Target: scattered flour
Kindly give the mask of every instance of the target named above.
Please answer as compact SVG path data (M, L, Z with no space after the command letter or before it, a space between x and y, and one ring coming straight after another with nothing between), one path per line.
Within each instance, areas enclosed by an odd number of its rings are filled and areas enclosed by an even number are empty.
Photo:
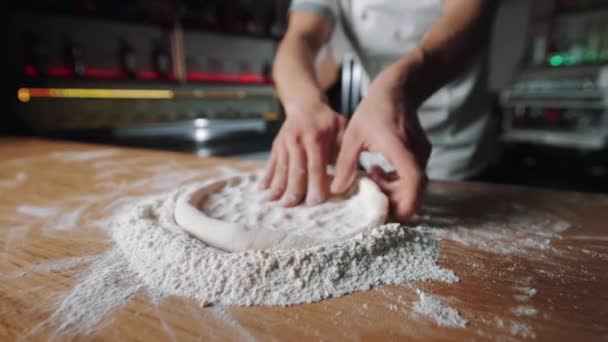
M536 335L532 329L528 324L515 322L511 322L511 324L509 328L511 335L524 338L528 338L532 339L536 338Z
M437 266L437 241L422 228L409 228L396 224L389 224L372 229L347 240L301 249L250 251L238 253L226 253L207 246L186 234L174 221L173 214L176 199L183 189L171 193L152 197L141 201L118 216L113 224L112 235L132 270L149 289L166 296L175 295L196 299L203 305L215 304L245 306L256 305L287 305L313 302L370 288L382 284L401 284L419 280L432 280L453 282L458 279L452 272Z
M58 161L67 163L72 162L80 162L89 161L111 157L116 156L120 154L120 150L116 149L104 149L106 150L83 151L70 151L54 152L49 154L49 157Z
M49 197L42 205L30 204L15 210L22 215L1 218L11 229L4 232L6 239L5 247L17 248L13 242L39 223L47 231L57 230L65 238L65 230L75 230L84 226L108 230L116 240L117 246L101 256L61 259L53 263L41 263L25 268L27 272L53 272L74 267L82 263L92 263L86 272L60 301L54 314L43 325L60 326L60 331L69 334L84 334L92 332L109 312L127 303L140 291L158 301L170 294L198 299L203 304L251 305L255 304L282 305L319 300L369 288L382 283L393 284L425 279L453 282L457 279L453 273L437 266L437 241L447 239L493 253L531 256L544 255L555 250L549 242L571 225L558 216L547 212L520 207L511 202L501 207L462 218L459 213L452 213L452 194L446 194L447 202L431 201L426 204L417 228L387 225L338 244L320 246L287 254L275 251L229 255L209 248L178 231L168 214L175 192L163 196L145 197L151 191L164 191L200 180L208 170L188 166L169 160L161 166L156 158L144 156L113 158L123 153L117 150L64 152L3 162L11 176L0 180L0 187L13 188L25 183L49 181L30 178L20 171L25 164L39 163L43 167L54 161L81 165L93 168L94 192L60 199ZM421 292L414 308L421 315L452 326L463 326L467 323L455 309L447 307L437 298ZM505 333L522 338L535 338L535 333L528 324L500 318ZM215 316L236 329L240 327L243 340L252 337L221 305L211 308ZM520 287L513 298L518 301L528 300L536 294L536 288ZM563 238L575 240L606 240L598 236L574 235ZM239 175L239 170L223 166L219 172L222 176ZM523 306L512 310L525 316L535 308ZM138 178L131 177L134 164L145 172ZM125 211L123 205L137 202L134 212ZM92 209L99 211L104 220L91 217ZM120 215L114 220L116 209L120 209ZM511 217L506 223L502 217Z
M511 311L518 316L534 316L537 314L537 310L533 307L529 306L525 306L521 305L523 306L518 306Z
M414 304L414 312L431 319L441 326L452 327L466 327L468 321L460 316L457 310L443 304L439 298L428 294L419 289L415 289L420 299Z
M551 239L557 237L563 232L571 227L571 223L552 213L542 212L513 203L505 203L485 212L476 212L474 217L463 217L463 212L450 207L459 208L455 198L448 203L434 204L432 199L424 206L414 220L419 224L434 227L432 230L443 238L448 239L489 252L507 255L520 255L540 257L546 256L546 251L556 251L551 244Z
M134 273L130 271L128 265L119 250L115 249L107 252L104 256L100 257L80 280L75 287L62 298L58 307L51 317L30 333L50 325L57 326L59 332L72 335L90 333L109 312L125 304L142 289Z
M538 291L534 288L528 287L523 287L517 286L513 288L519 293L515 295L514 294L514 298L519 301L526 301L533 297L537 292Z
M26 273L33 272L50 273L64 270L76 267L99 259L100 255L89 255L91 256L74 257L36 263L27 266L9 275L9 277L19 277L25 275Z
M51 206L47 207L28 205L20 205L16 208L16 212L26 215L39 218L46 218L54 215L60 212L61 207L57 207Z
M5 179L0 179L0 188L14 188L20 185L26 181L28 177L26 173L22 172L17 172L13 178Z

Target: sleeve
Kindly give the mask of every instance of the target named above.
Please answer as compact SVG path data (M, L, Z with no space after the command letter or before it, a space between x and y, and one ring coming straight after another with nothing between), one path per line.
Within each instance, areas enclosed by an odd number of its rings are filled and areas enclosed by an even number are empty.
M305 11L312 12L321 16L328 20L333 28L335 25L336 19L338 15L338 0L292 0L289 10L290 13L294 11Z

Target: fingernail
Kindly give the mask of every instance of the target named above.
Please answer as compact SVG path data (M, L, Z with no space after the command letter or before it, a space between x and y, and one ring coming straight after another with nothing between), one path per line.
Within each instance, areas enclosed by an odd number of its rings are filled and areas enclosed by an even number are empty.
M296 196L292 194L285 194L281 199L279 203L283 206L288 206L293 204L296 200Z
M306 204L310 206L313 206L318 204L321 202L321 198L318 193L317 193L314 191L309 191L307 196L306 199Z

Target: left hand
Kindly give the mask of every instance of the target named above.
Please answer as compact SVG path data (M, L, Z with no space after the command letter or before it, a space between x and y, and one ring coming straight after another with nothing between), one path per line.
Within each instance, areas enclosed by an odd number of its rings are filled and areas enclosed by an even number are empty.
M393 218L400 222L404 223L414 214L420 203L424 192L427 180L425 169L431 150L431 146L419 122L416 110L406 99L407 91L399 82L394 82L389 70L384 70L374 81L370 87L367 95L360 104L348 125L345 132L336 164L335 177L331 185L331 193L338 194L347 190L353 180L360 152L367 151L381 153L394 167L396 171L386 175L379 167L370 171L370 176L388 197Z

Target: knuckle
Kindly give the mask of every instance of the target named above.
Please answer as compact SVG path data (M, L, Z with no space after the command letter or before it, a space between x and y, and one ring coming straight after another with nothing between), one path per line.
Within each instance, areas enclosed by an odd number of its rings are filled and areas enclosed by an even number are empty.
M323 129L316 129L306 134L305 139L308 144L317 145L318 145L322 144L325 139L326 133Z

